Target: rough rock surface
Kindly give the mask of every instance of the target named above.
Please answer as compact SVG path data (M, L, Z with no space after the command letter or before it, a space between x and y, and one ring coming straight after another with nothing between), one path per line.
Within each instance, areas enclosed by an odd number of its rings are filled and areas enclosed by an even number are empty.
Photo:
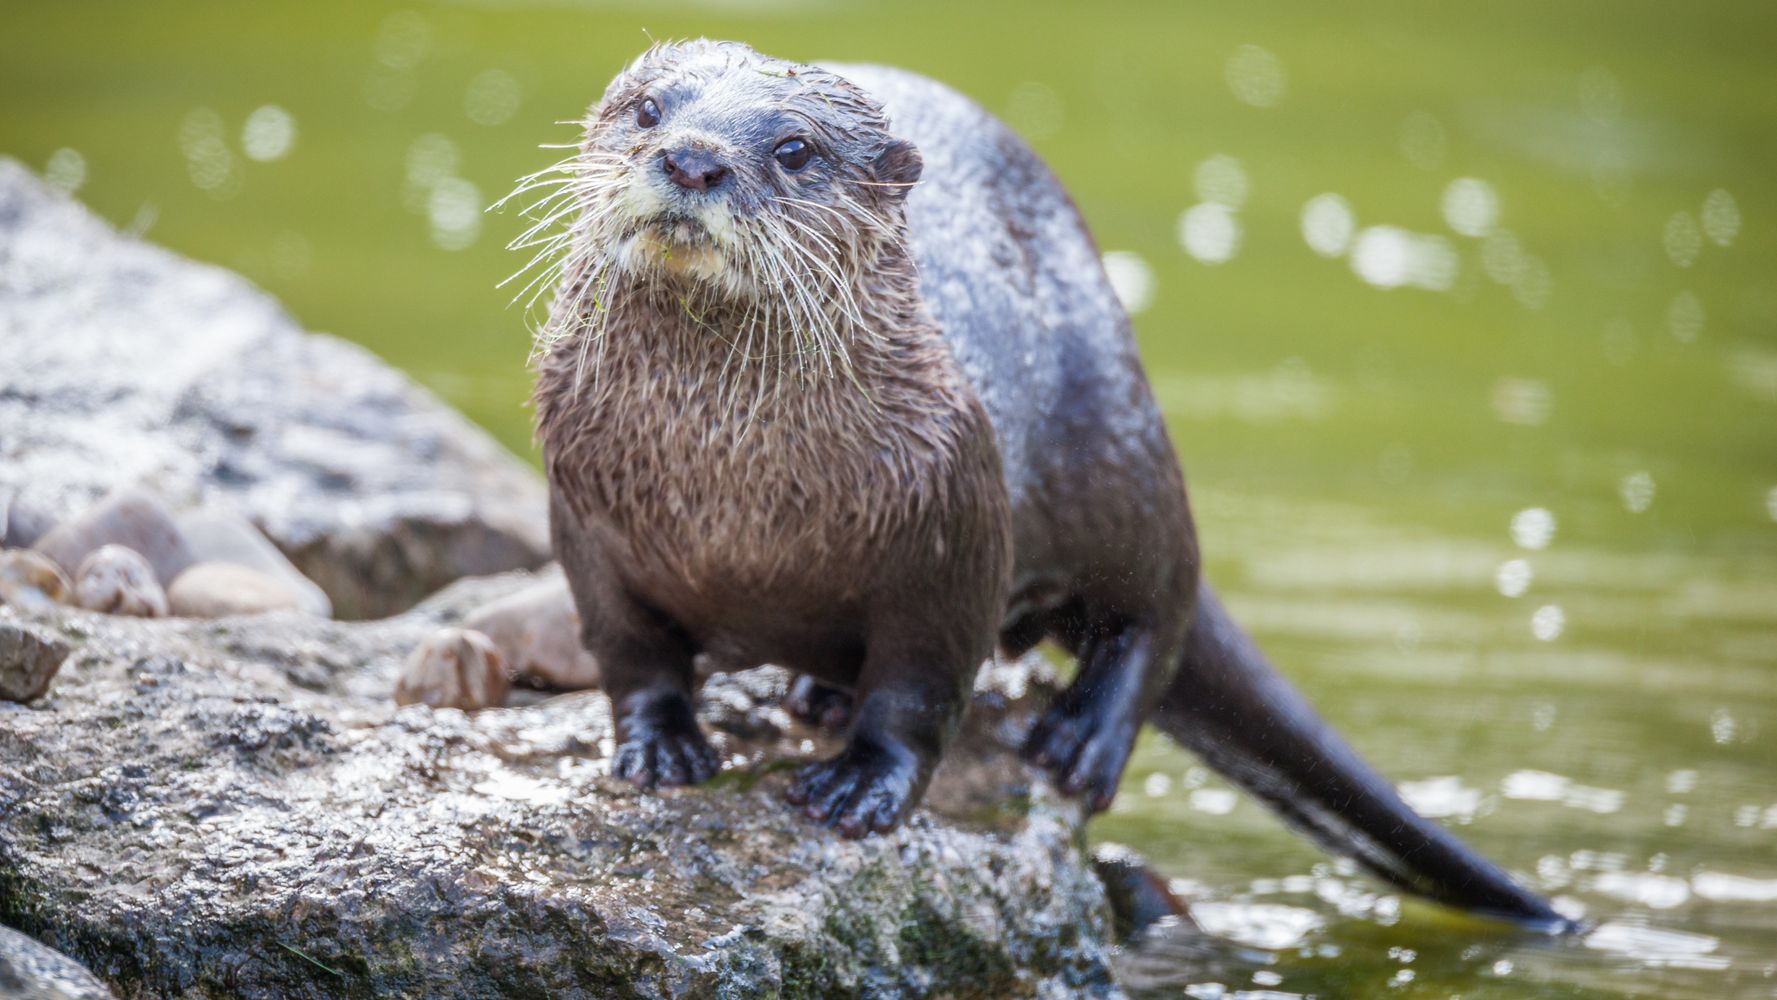
M68 644L48 630L0 618L0 701L26 702L43 695L70 652Z
M15 1000L112 1000L113 994L86 969L67 957L25 935L0 926L0 998Z
M770 669L712 679L699 709L729 767L708 787L643 794L607 776L610 720L602 694L568 694L475 714L393 705L389 696L400 662L425 636L537 578L515 574L460 583L404 615L378 622L332 622L292 613L219 621L115 618L69 608L0 609L0 621L59 636L74 648L49 695L29 706L0 704L0 920L87 964L124 997L440 997L1063 996L1115 994L1108 967L1109 907L1080 845L1080 817L1003 749L1028 717L1029 665L999 668L924 807L896 834L847 842L796 817L778 798L791 762L835 749L829 738L793 722L775 702L786 677Z
M367 617L396 612L458 577L538 565L547 557L545 494L539 477L474 426L366 351L337 339L303 332L275 302L240 277L121 235L15 163L0 158L0 387L0 507L66 519L114 488L141 484L178 509L207 501L241 511L330 596L342 617ZM21 539L41 530L20 517Z

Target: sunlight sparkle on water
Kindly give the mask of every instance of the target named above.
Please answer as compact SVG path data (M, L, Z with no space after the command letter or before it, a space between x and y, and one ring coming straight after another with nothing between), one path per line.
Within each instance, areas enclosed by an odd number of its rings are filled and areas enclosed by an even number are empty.
M1238 210L1245 202L1248 192L1248 183L1246 174L1238 159L1224 154L1218 154L1205 159L1196 169L1193 177L1195 190L1200 200L1221 204L1232 210Z
M479 74L470 81L465 95L464 108L469 119L477 124L488 126L500 125L511 119L521 105L522 89L513 75L499 69L489 69Z
M1732 243L1739 232L1741 221L1738 205L1732 195L1726 189L1715 189L1706 196L1700 212L1703 231L1710 241L1724 248Z
M1655 483L1651 474L1644 470L1634 472L1625 477L1619 485L1619 493L1625 509L1633 513L1645 512L1651 505L1655 495Z
M87 176L87 166L84 157L75 149L64 147L54 151L48 159L44 173L44 179L50 184L66 194L72 194L84 184Z
M1453 180L1446 188L1441 201L1441 212L1447 224L1457 234L1472 237L1484 237L1494 228L1498 215L1498 199L1491 185L1478 178L1464 177Z
M1232 258L1238 249L1241 238L1241 227L1237 217L1227 206L1213 202L1203 202L1188 208L1179 218L1177 232L1178 240L1187 253L1201 262L1211 264L1223 263Z
M1225 70L1227 83L1238 100L1256 107L1271 107L1279 103L1285 93L1287 81L1285 70L1275 55L1260 46L1247 44L1239 47L1228 59Z
M248 115L243 127L241 140L243 151L249 159L264 162L275 161L288 155L294 145L296 134L295 118L285 109L274 104L267 104L256 109Z
M1552 409L1553 401L1552 393L1545 382L1535 379L1508 377L1497 381L1489 398L1496 417L1503 422L1524 426L1534 426L1545 423Z
M1344 254L1349 247L1356 229L1355 216L1348 202L1340 195L1328 192L1315 196L1305 203L1302 210L1300 224L1303 237L1311 249L1320 256L1332 258Z
M1565 613L1559 605L1549 604L1538 608L1532 615L1530 625L1533 636L1540 641L1552 641L1560 637L1565 627Z
M1688 290L1677 293L1671 301L1666 312L1666 325L1670 334L1681 343L1693 343L1702 332L1706 321L1706 312L1699 298Z
M1703 232L1695 216L1687 211L1679 211L1668 218L1663 233L1663 244L1668 258L1678 267L1687 268L1693 265L1701 251L1703 243Z
M1520 511L1512 517L1509 530L1514 542L1522 548L1533 550L1545 549L1553 539L1556 529L1555 516L1546 508L1532 507Z
M1395 226L1381 225L1366 228L1358 233L1350 253L1351 269L1368 284L1384 289L1409 286L1435 291L1446 290L1454 283L1459 265L1455 251L1443 236L1414 233Z
M211 108L201 107L188 112L181 121L178 133L179 146L186 158L189 178L196 187L220 199L230 198L239 192L243 180L235 159L223 138L224 132L221 116Z
M1521 597L1528 589L1533 579L1533 569L1527 560L1519 558L1509 560L1500 565L1495 575L1495 584L1499 593L1507 597Z
M1102 263L1113 290L1126 311L1133 316L1145 310L1152 301L1154 288L1154 278L1152 267L1135 251L1106 251L1102 256Z

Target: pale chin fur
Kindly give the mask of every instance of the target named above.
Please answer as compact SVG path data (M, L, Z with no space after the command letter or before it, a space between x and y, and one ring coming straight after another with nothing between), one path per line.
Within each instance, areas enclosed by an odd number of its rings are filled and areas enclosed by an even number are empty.
M690 208L691 220L669 221L675 207L648 181L632 176L623 195L617 200L617 208L630 226L639 223L641 227L621 238L614 249L614 261L620 271L641 275L656 273L691 279L718 287L733 295L751 295L754 290L748 277L731 264L736 228L731 211L719 200L706 200Z

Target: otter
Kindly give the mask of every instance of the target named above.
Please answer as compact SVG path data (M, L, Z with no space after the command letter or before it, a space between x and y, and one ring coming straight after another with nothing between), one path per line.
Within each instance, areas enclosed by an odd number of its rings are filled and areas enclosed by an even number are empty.
M1060 181L1009 128L959 93L910 72L871 66L813 66L769 58L739 43L700 40L654 46L624 68L592 108L574 153L518 190L541 190L537 288L555 290L539 335L533 405L548 480L552 538L616 722L613 774L645 787L699 783L718 768L692 710L701 673L775 663L802 674L798 704L848 728L840 753L797 769L785 794L810 817L853 837L894 829L916 804L961 717L979 665L995 651L1014 656L1049 638L1077 659L1077 674L1029 732L1023 754L1094 811L1110 805L1141 725L1149 721L1323 842L1397 885L1443 902L1553 930L1567 925L1546 903L1410 808L1326 726L1262 656L1200 579L1197 541L1180 467L1094 242Z

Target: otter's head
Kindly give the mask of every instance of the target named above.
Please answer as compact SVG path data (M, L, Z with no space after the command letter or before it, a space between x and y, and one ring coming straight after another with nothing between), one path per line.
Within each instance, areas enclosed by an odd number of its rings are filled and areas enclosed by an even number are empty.
M892 135L882 107L857 87L824 69L768 58L739 43L699 41L653 46L617 76L587 118L585 136L571 168L581 210L572 252L598 264L605 285L627 279L695 288L715 297L769 302L789 296L815 301L850 301L846 286L882 245L899 240L904 195L920 174L921 160L913 145Z

